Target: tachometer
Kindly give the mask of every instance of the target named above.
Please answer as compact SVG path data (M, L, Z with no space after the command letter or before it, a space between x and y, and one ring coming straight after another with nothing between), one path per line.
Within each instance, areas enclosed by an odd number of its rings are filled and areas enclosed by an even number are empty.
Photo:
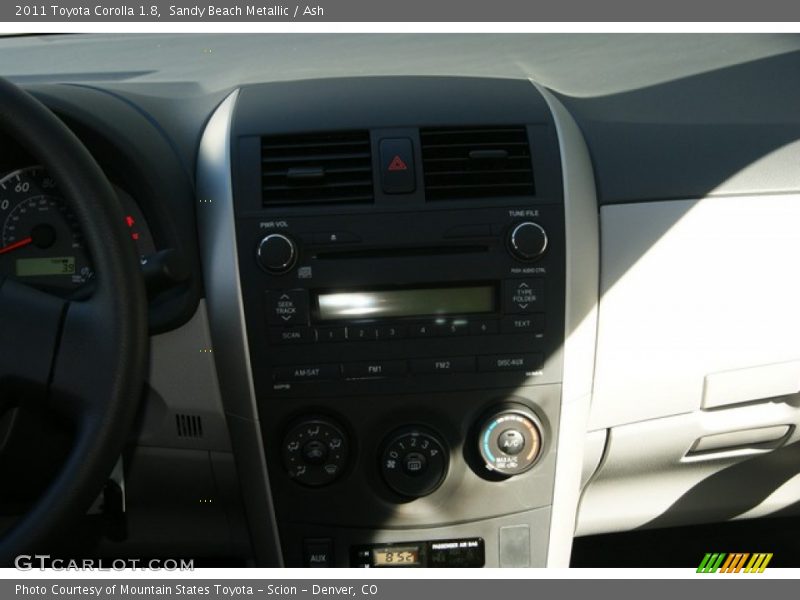
M42 167L29 167L11 172L0 180L0 273L15 277L37 286L64 288L76 287L93 277L91 262L75 218L60 197L55 183Z

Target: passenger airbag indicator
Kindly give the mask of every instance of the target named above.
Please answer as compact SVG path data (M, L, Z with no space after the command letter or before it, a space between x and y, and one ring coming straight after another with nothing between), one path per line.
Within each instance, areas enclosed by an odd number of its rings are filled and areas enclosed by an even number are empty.
M460 567L483 567L485 563L484 539L480 538L458 539L393 543L357 546L351 549L351 562L353 567L435 567L447 568Z

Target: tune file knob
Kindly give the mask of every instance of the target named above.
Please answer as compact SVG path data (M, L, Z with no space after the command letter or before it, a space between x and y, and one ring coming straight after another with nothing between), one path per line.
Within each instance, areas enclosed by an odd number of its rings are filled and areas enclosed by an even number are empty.
M548 244L548 237L543 227L534 222L528 221L514 225L511 230L508 241L509 250L514 257L524 261L530 261L539 257L546 251Z

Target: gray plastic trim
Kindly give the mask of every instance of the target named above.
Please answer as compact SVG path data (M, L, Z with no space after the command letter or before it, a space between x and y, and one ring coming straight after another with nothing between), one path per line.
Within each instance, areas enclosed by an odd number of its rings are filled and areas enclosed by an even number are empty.
M226 412L235 424L231 436L256 559L260 565L283 566L255 397L245 325L236 243L231 166L231 127L238 93L236 89L219 105L206 126L200 143L197 167L197 214L204 278L218 379Z
M533 83L546 100L553 116L559 140L564 191L566 258L566 295L564 361L561 413L556 453L557 457L547 562L547 567L568 567L577 517L584 456L584 443L587 427L593 386L599 281L599 230L596 192L592 164L584 138L574 119L559 101L545 88Z

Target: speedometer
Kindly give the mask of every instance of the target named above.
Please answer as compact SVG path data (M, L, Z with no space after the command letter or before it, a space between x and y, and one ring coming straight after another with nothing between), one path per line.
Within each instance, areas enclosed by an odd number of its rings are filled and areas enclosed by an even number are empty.
M60 197L53 179L40 167L29 167L11 172L0 180L0 272L26 281L37 286L67 288L78 286L93 277L91 262L75 218Z
M75 216L63 200L54 181L42 166L33 166L16 170L0 178L0 274L43 289L68 291L82 285L94 277L92 262ZM140 255L147 255L155 251L152 239L135 202L121 190L117 190L126 212L126 223Z

